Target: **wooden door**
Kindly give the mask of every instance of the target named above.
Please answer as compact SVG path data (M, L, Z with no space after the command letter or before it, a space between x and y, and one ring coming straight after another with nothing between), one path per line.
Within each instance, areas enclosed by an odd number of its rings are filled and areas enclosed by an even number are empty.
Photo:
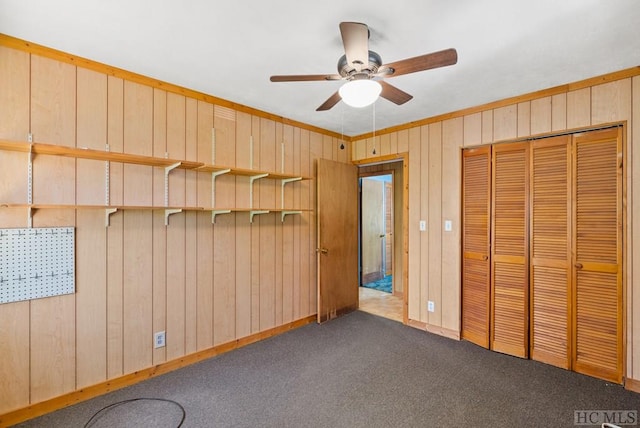
M463 150L463 195L462 248L463 252L462 269L462 338L478 345L489 348L490 294L490 265L489 261L490 249L491 170L491 146Z
M385 183L378 179L366 177L362 179L362 209L361 213L362 219L362 283L364 284L379 280L384 277L384 269L383 265L385 248L385 211L384 207L385 197Z
M622 254L621 250L622 228L622 127L576 134L573 138L574 161L573 176L574 180L573 235L574 246L573 269L574 343L572 357L573 367L575 371L615 382L621 383L623 354L622 343Z
M317 251L318 277L318 302L317 317L319 324L340 315L358 309L358 214L357 209L358 177L357 166L318 158L317 169L317 215L318 247Z
M570 303L571 283L571 141L571 136L560 136L535 141L531 143L530 241L531 325L530 355L532 359L567 369L570 369L571 323L571 307Z
M529 344L528 339L529 321L528 298L528 235L527 231L528 205L528 163L529 143L513 143L493 146L492 191L492 222L491 289L491 349L519 357L528 357Z

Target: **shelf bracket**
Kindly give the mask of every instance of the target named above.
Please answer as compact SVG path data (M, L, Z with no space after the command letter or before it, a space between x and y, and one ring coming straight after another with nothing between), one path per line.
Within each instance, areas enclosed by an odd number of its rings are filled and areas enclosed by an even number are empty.
M216 215L232 213L231 212L230 208L225 210L212 210L211 212L212 218L211 220L212 224L215 224Z
M289 215L301 214L303 212L301 211L292 210L288 211L282 211L281 214L281 222L283 222L284 224L285 218L288 214Z
M250 207L253 207L253 185L256 180L267 177L270 174L266 173L262 173L264 174L259 174L252 176L249 177L250 191L250 200L249 198Z
M265 210L251 210L250 213L250 223L253 223L253 218L255 215L266 214L267 214L271 211Z
M211 206L215 208L215 182L217 177L221 175L229 173L232 169L223 169L221 170L212 172L211 175ZM213 221L215 217L213 217L212 220Z
M27 226L28 228L32 228L33 222L33 216L36 212L37 210L38 209L31 206L30 205L27 209Z
M114 214L119 209L115 208L107 208L105 211L105 227L109 227L110 225L110 218L111 214Z
M164 216L165 220L165 226L168 226L169 224L169 216L175 214L182 212L182 209L170 209L168 208L164 210L165 212Z
M164 191L165 207L169 205L169 179L168 181L169 174L172 170L180 166L182 162L177 162L164 168Z
M281 179L281 208L284 209L284 191L285 185L292 182L301 181L303 177L295 177L291 178Z

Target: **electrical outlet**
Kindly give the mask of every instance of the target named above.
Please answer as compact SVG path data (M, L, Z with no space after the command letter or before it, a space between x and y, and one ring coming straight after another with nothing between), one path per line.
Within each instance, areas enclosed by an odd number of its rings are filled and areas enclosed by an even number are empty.
M166 335L165 331L159 331L161 332L156 332L154 335L154 348L160 348L165 346L166 344Z
M426 231L426 221L422 220L420 220L419 225L419 230L422 231Z
M452 222L450 220L446 220L445 223L444 227L445 231L449 232L452 231Z
M435 303L432 301L428 301L428 312L434 312L435 310Z

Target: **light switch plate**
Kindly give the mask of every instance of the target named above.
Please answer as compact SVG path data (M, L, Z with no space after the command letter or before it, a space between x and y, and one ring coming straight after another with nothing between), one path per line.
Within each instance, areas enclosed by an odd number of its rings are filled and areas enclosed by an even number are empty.
M452 222L450 220L446 220L444 225L445 231L449 232L452 231Z
M419 230L422 231L426 231L426 221L422 220L420 220L419 225Z
M433 301L428 301L428 312L434 312L435 310L435 305Z

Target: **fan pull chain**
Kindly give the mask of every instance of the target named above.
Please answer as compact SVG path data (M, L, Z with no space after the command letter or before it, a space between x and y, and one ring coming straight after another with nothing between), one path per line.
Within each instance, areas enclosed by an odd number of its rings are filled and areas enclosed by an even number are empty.
M344 150L345 146L344 145L344 103L342 103L341 108L341 140L340 149L343 150Z
M375 101L372 105L373 107L373 149L372 154L375 155L376 153L376 147L375 132L376 128L375 119L376 114L375 109L375 103L376 105Z

